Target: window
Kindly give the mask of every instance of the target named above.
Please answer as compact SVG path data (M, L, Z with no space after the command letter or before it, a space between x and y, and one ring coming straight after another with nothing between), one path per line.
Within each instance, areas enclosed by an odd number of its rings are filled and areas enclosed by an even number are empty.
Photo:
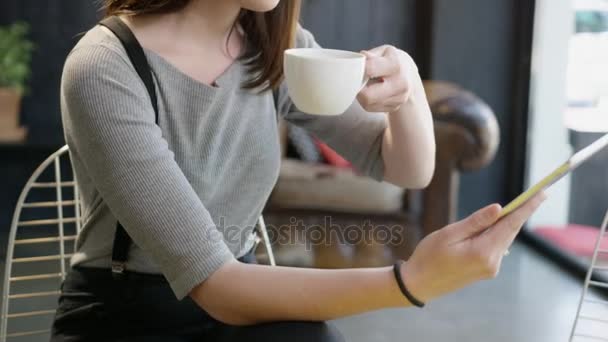
M608 132L608 0L539 0L535 19L534 50L530 103L529 142L527 164L527 185L535 183L567 159L572 153L581 149ZM530 221L528 226L532 233L567 253L587 262L591 258L604 214L608 208L608 151L603 151L587 162L548 190L548 199ZM608 253L602 253L600 262L608 266ZM608 239L605 240L603 249L608 249Z

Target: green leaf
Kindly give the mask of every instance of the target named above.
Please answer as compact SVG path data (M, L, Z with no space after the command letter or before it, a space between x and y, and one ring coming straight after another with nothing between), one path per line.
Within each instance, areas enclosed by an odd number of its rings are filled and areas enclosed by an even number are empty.
M8 87L15 88L19 91L24 91L31 72L31 61L33 52L35 47L32 41L28 39L29 29L29 25L24 22L18 22L6 27L0 27L0 87Z

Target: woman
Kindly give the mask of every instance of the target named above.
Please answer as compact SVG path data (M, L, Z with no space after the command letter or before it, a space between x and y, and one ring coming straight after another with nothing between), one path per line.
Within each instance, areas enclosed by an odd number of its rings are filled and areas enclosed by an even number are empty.
M427 186L433 174L435 149L431 114L415 63L406 53L388 45L367 51L366 75L379 80L363 89L349 111L338 117L325 117L302 114L292 105L282 80L282 52L288 47L317 47L311 34L298 26L299 0L105 0L108 16L119 15L144 48L154 79L158 100L154 104L116 35L100 25L88 32L67 58L62 83L62 107L65 133L83 199L84 225L68 277L64 283L53 331L53 341L134 340L190 341L213 340L276 339L340 341L339 333L324 323L314 323L383 308L420 304L497 273L501 258L522 225L543 199L539 196L498 224L499 205L492 205L425 238L407 263L385 268L338 270L320 270L260 266L252 262L253 227L277 178L280 160L276 121L277 110L285 119L305 128L335 148L366 175L412 189ZM112 262L121 229L134 243L126 250L126 263ZM154 105L158 106L158 125ZM112 277L111 267L119 276Z

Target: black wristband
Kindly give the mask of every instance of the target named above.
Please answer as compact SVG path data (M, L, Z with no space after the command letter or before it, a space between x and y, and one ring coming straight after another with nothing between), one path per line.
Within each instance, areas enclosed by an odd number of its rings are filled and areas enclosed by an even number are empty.
M425 306L425 303L424 303L413 296L406 287L403 281L401 274L401 267L404 262L403 260L399 260L395 262L393 269L396 281L402 293L407 299L411 303L415 306L421 308Z

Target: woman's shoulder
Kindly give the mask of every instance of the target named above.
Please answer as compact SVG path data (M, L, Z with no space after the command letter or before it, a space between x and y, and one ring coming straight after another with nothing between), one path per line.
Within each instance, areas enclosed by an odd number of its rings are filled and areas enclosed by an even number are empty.
M100 26L96 26L85 34L68 55L64 65L61 80L61 94L67 100L89 96L83 92L102 94L119 89L126 89L145 98L146 91L132 64L121 42L110 32Z
M316 41L314 35L308 30L298 24L296 34L295 47L300 48L319 48L320 46Z
M119 40L107 29L97 25L84 34L68 55L64 67L64 71L72 69L88 70L88 72L94 72L104 67L120 68L129 66L129 60L127 54Z

